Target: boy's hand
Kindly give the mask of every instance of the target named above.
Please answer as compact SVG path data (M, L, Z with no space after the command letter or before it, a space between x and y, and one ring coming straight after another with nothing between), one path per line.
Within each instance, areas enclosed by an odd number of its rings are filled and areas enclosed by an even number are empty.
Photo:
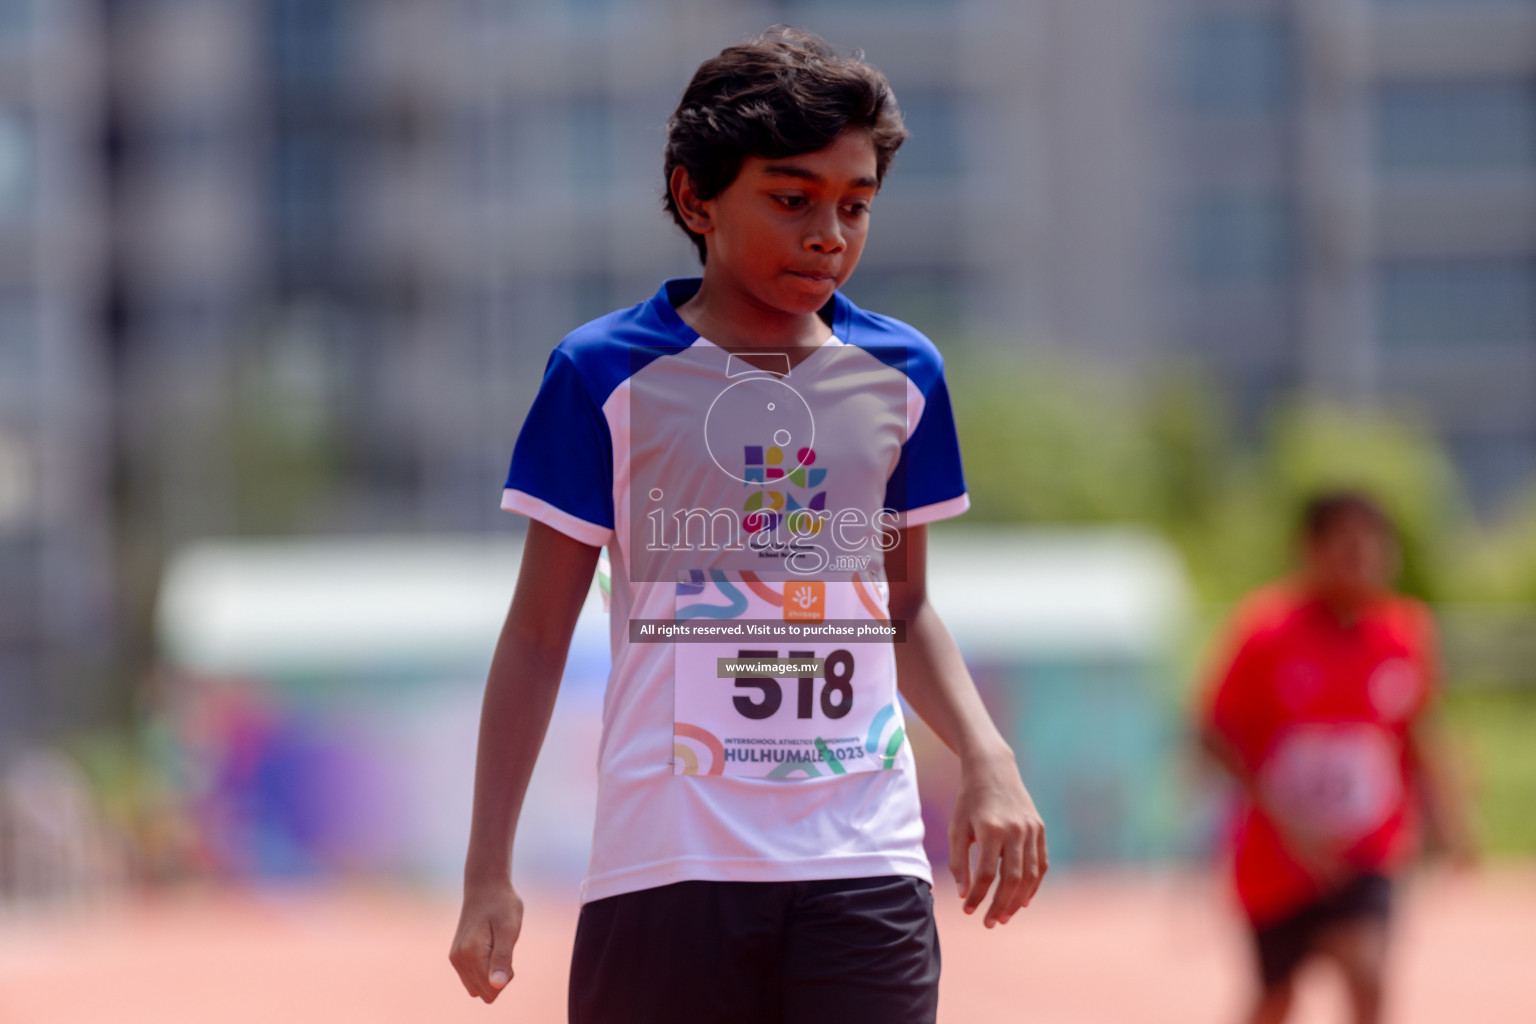
M467 885L460 918L449 956L469 995L491 1003L512 978L512 949L520 933L523 916L523 904L508 881Z
M995 879L998 886L984 920L987 928L1006 922L1034 896L1049 865L1044 825L1023 784L1011 752L962 765L961 784L950 826L950 866L967 914L975 913ZM979 848L974 876L970 864L970 849L973 843Z

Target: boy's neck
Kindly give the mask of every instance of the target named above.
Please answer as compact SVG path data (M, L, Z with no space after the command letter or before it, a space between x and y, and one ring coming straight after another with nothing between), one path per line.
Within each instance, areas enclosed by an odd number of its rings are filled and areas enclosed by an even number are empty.
M1304 581L1303 585L1313 601L1322 608L1341 626L1348 628L1353 627L1361 618L1383 595L1379 593L1340 592L1309 579Z
M759 348L767 350L816 349L833 335L828 322L816 313L794 313L768 307L743 290L717 280L706 270L698 291L675 311L699 335L724 348Z

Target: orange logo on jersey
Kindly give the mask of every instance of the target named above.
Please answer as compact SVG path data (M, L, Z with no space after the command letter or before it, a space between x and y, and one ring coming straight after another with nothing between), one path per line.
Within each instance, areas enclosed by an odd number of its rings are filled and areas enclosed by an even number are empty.
M783 599L783 618L787 621L822 621L825 607L824 594L825 584L821 581L789 581L784 584Z

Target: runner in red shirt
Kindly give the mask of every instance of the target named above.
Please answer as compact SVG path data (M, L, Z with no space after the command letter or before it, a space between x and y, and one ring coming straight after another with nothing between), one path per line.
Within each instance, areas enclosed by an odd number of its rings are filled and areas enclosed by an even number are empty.
M1202 709L1204 746L1240 783L1244 798L1233 837L1236 890L1254 931L1262 985L1250 1022L1281 1022L1289 1011L1296 968L1316 952L1343 968L1357 1024L1378 1021L1393 876L1416 849L1422 807L1432 833L1459 862L1471 857L1461 802L1453 797L1428 734L1428 715L1438 684L1434 621L1424 605L1389 591L1399 561L1394 528L1377 505L1360 493L1339 490L1309 501L1303 517L1302 563L1297 577L1262 588L1243 602L1230 627L1227 653Z

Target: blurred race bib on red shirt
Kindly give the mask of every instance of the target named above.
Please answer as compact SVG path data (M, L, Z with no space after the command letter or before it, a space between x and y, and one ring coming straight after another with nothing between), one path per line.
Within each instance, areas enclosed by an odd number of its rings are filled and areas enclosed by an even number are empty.
M1402 790L1398 748L1390 736L1378 726L1365 722L1295 724L1283 733L1261 771L1259 783L1271 809L1288 827L1344 847L1365 837L1386 822L1400 805Z

